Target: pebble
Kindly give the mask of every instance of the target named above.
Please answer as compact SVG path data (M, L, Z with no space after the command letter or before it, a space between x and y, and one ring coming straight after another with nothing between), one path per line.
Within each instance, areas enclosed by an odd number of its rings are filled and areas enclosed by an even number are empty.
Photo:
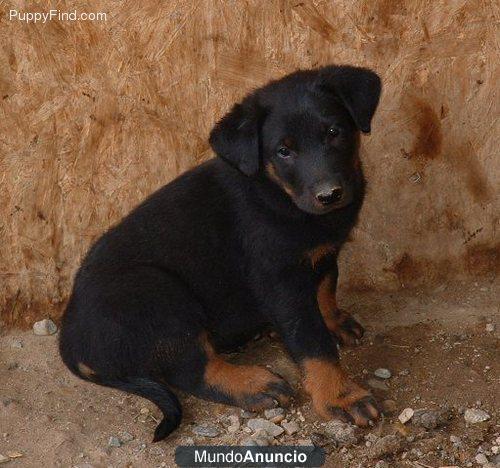
M367 383L368 383L369 386L375 389L386 391L389 390L388 386L383 382L379 380L375 379L369 379Z
M376 458L380 458L386 455L390 455L399 452L402 448L402 438L392 434L384 437L380 438L370 447L369 451L369 455L372 459Z
M2 454L0 454L0 464L7 463L10 459L10 458Z
M475 460L478 464L483 465L484 465L489 462L488 459L484 454L480 453L475 456Z
M108 445L111 447L121 447L122 443L118 437L114 436L110 436L109 440L108 441Z
M124 431L125 432L120 432L120 437L119 437L122 442L129 442L133 440L134 440L134 436L128 432Z
M239 430L241 426L240 419L237 415L232 415L228 416L229 425L227 428L228 433L235 433Z
M392 375L390 370L385 368L379 368L375 370L374 375L379 378L384 379L389 379Z
M279 407L270 409L264 411L264 415L266 418L274 423L279 423L285 419L285 410L282 408Z
M449 440L456 446L461 446L462 444L462 442L460 438L454 435L450 435Z
M387 462L383 460L379 460L375 465L374 468L390 468L390 466Z
M492 323L487 323L485 327L487 333L488 332L494 332L495 328L495 325Z
M402 376L406 376L410 374L410 371L408 369L404 369L398 373L400 374L398 375Z
M273 437L276 437L280 435L284 432L283 428L277 425L272 422L262 418L254 418L247 421L247 426L255 432L261 430Z
M399 421L403 424L407 423L413 416L414 414L414 410L411 408L405 408L399 415L398 417Z
M249 437L242 440L241 443L242 446L267 446L269 445L269 441L265 438L257 437Z
M500 447L495 445L491 447L491 452L495 455L499 454L500 452Z
M256 415L256 413L245 410L241 410L241 417L244 419L250 419L255 417Z
M57 332L57 327L55 323L50 319L44 319L42 320L34 323L33 327L33 331L35 335L44 336L51 335Z
M490 419L490 415L484 411L480 409L474 408L468 408L470 409L466 409L464 414L464 418L467 423L474 424L486 421Z
M447 420L447 415L445 411L431 410L423 409L415 411L412 419L412 423L418 426L424 427L426 429L434 429L445 424Z
M343 446L347 445L356 444L358 440L357 430L356 426L340 421L334 420L327 423L324 430L325 434L332 438L338 446Z
M284 429L287 435L292 435L299 431L300 429L299 425L295 422L291 421L292 422L283 422L281 425Z
M199 436L212 438L216 437L220 434L220 430L215 426L210 424L204 424L193 427L192 431L194 434Z
M13 348L22 349L24 345L23 346L23 342L19 339L17 339L13 338L11 342L11 347Z

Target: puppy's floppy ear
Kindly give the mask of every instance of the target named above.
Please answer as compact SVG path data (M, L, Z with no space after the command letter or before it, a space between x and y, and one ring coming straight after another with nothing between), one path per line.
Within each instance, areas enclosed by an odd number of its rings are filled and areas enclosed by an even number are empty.
M378 75L369 69L349 66L328 66L319 70L316 84L320 89L329 93L333 92L347 109L354 121L358 129L365 133L371 132L371 121L377 107L379 101L381 90L381 81Z
M249 96L240 104L234 105L230 112L223 117L215 126L210 133L209 142L216 154L227 162L235 167L248 176L256 174L259 168L260 162L260 141L259 134L261 122L260 123L262 113L259 109L258 105L254 102L254 96Z

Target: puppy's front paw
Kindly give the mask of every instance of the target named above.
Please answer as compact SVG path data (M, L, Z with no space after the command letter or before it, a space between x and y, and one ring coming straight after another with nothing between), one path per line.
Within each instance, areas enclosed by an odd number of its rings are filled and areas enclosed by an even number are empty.
M361 339L364 334L364 328L348 313L340 309L336 309L331 312L326 322L327 327L331 333L335 335L341 345L355 345L359 339Z
M351 422L359 426L366 426L371 421L375 421L381 415L376 402L369 392L358 385L347 376L337 363L316 359L310 359L302 363L305 373L304 388L311 395L314 407L317 413L325 419L339 419L347 422Z

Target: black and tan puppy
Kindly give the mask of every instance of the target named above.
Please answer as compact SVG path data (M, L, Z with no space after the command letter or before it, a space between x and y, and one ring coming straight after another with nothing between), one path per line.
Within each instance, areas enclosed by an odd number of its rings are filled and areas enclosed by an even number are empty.
M209 140L217 156L166 185L100 238L89 252L76 276L74 289L63 319L60 343L61 357L73 373L87 380L151 399L163 412L164 418L156 429L154 439L161 440L179 425L182 411L173 389L179 389L202 398L256 410L287 402L293 391L283 379L260 366L237 366L226 361L219 353L243 344L265 326L273 326L304 373L304 385L318 413L325 418L344 418L362 426L379 416L373 397L349 378L339 365L337 344L360 338L364 330L354 319L337 308L335 294L337 279L336 256L356 221L363 200L365 184L358 155L359 133L368 131L378 103L381 87L378 75L366 69L346 66L329 66L315 70L297 72L253 92L227 114L212 130Z

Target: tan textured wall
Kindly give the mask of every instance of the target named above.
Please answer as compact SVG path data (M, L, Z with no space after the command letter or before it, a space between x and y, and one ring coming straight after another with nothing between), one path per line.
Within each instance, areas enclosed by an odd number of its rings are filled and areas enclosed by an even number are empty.
M348 63L372 67L383 77L384 91L371 136L363 138L363 158L370 189L359 227L343 258L343 281L350 286L386 288L430 284L443 280L479 274L494 280L498 271L499 176L498 3L478 0L276 1L139 1L57 1L59 11L105 11L108 15L107 22L55 22L27 24L7 19L10 7L23 11L48 11L55 2L2 2L0 24L0 306L4 322L28 323L41 314L57 315L69 292L73 274L90 243L152 191L211 155L206 138L213 123L246 91L293 70L331 63Z

